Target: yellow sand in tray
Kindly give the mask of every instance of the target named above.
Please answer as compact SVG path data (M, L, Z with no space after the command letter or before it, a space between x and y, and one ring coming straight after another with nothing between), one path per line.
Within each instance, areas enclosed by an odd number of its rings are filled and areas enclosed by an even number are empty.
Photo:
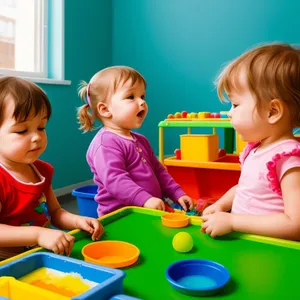
M49 268L42 267L18 279L19 280L26 283L48 290L56 293L62 295L69 297L73 297L81 294L93 287L97 285L98 283L83 279L81 275L77 273L66 273Z

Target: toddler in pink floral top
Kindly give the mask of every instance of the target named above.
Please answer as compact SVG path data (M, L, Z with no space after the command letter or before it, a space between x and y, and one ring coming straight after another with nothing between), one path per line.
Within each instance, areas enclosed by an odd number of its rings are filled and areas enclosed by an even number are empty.
M219 97L223 100L226 93L232 105L229 115L233 127L248 144L240 155L241 167L241 174L238 184L233 187L214 204L208 207L203 213L203 220L202 231L208 233L213 237L234 231L238 231L293 240L300 240L300 145L293 135L293 127L300 127L300 51L286 44L271 44L254 49L247 52L232 62L223 70L218 78L217 84Z

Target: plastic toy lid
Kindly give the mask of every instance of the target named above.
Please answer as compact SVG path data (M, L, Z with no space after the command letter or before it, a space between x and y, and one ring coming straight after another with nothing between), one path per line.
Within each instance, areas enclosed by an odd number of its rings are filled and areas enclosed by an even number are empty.
M184 214L180 213L169 213L171 214L166 214L162 215L162 224L165 226L175 228L179 228L187 226L189 223L189 221L190 217Z
M126 242L120 241L100 241L98 242L94 242L87 245L82 249L82 253L84 260L88 262L113 268L120 268L129 266L133 264L137 261L140 254L140 250L134 245Z

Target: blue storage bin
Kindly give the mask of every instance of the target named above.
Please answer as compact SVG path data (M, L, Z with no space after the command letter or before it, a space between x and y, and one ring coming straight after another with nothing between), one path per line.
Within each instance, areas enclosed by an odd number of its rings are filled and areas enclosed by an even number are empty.
M109 268L85 262L64 256L48 253L41 253L35 253L16 260L0 267L0 276L7 276L14 277L17 279L39 268L44 267L54 269L63 272L70 273L75 272L80 274L85 279L98 283L99 284L80 295L70 298L73 300L104 300L109 299L115 295L121 294L123 290L123 280L125 276L125 272L121 271L121 270ZM25 294L23 299L28 299Z
M97 210L98 204L94 199L94 198L97 193L97 185L88 185L73 190L71 194L77 198L77 203L80 215L85 216L96 218L98 218Z

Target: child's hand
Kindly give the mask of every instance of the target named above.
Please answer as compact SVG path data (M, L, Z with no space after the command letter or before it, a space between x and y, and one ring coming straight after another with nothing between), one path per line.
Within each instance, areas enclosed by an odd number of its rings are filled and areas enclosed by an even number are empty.
M76 224L76 228L83 230L91 234L92 236L92 241L99 240L103 233L104 233L104 229L102 225L97 219L88 217L81 216L77 216L75 223Z
M63 231L45 228L39 228L37 242L38 245L44 248L52 251L57 254L61 254L61 255L65 254L69 256L73 247L75 238L67 233Z
M185 211L190 210L192 210L194 205L193 206L193 202L191 198L187 195L185 195L181 196L178 200L178 203L182 206Z
M202 212L202 216L203 216L216 213L218 212L222 212L222 208L216 203L213 204L204 209L203 214Z
M231 213L221 212L216 212L213 214L211 214L204 216L201 217L204 223L202 225L201 231L208 234L213 238L217 236L223 235L229 233L233 231L232 219L232 215Z
M160 199L155 197L152 197L148 199L144 205L145 208L148 208L160 210L164 211L165 210L165 206L164 202Z

